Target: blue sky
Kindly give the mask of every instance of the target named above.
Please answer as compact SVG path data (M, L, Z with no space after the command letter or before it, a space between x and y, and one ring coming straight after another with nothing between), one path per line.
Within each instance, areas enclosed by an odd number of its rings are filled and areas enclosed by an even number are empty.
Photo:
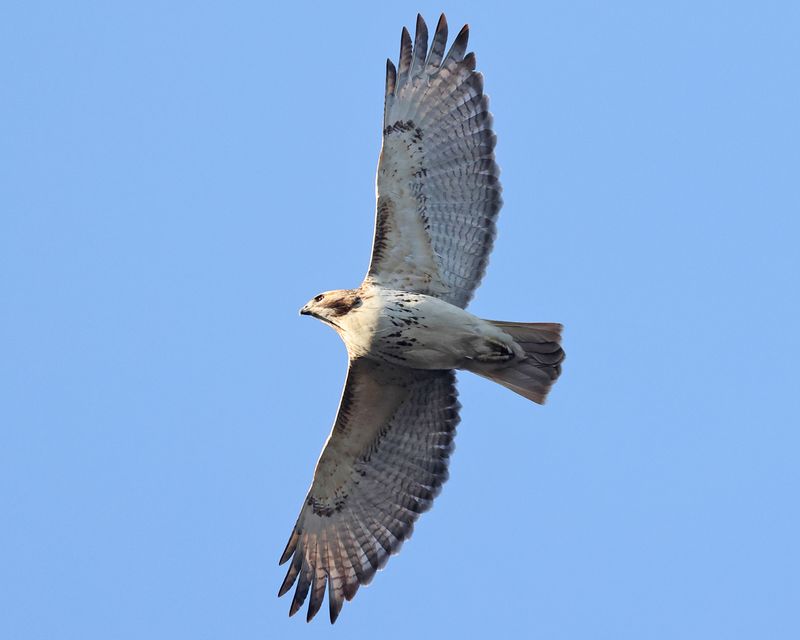
M20 639L246 638L464 636L637 639L800 638L799 414L800 134L800 10L791 2L423 3L355 4L267 3L6 3L0 21L0 397L0 637ZM490 268L470 310L488 318L564 322L567 362L548 405L540 408L485 380L461 375L462 420L448 484L403 550L345 609L332 630L322 614L309 626L275 595L285 572L277 566L335 412L346 366L344 347L331 330L296 313L318 291L358 285L366 269L371 238L385 58L397 56L400 30L421 11L431 25L445 9L453 31L467 21L495 118L505 203Z

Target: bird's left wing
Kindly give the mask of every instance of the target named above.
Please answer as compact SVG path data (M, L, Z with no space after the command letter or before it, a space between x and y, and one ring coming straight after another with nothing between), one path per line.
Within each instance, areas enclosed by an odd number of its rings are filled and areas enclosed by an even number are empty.
M469 29L464 26L445 55L448 27L442 14L429 49L426 23L418 15L414 45L407 30L403 28L398 68L387 60L383 140L377 175L377 205L372 257L367 278L383 287L433 295L464 308L482 279L495 236L495 223L501 204L499 172L494 156L495 138L481 74L475 71L475 55L466 51Z
M351 361L336 420L316 467L313 482L280 562L291 561L278 595L283 595L298 581L290 609L291 616L302 606L309 592L311 593L307 619L311 619L321 607L327 582L331 623L335 621L345 599L352 599L360 585L369 583L376 572L411 534L413 525L420 513L428 509L447 477L447 468L458 418L458 405L453 371L422 371L399 368L365 359Z

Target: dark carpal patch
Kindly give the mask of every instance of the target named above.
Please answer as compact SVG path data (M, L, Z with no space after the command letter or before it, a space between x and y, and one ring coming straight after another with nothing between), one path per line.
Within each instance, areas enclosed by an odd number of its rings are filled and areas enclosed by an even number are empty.
M394 123L385 127L383 131L384 135L390 135L394 133L402 133L414 130L412 138L412 142L417 142L422 139L422 132L420 128L416 126L412 120L402 121L399 120Z
M308 506L311 507L313 513L321 517L330 517L336 513L341 512L348 500L348 494L336 495L333 499L319 498L309 495L307 501Z

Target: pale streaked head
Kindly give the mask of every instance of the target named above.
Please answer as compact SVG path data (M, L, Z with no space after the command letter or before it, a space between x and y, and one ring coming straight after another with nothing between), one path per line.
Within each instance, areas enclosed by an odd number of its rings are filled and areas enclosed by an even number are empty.
M340 329L339 321L345 316L362 305L362 299L359 288L349 290L335 290L322 293L316 296L300 309L300 315L309 315Z

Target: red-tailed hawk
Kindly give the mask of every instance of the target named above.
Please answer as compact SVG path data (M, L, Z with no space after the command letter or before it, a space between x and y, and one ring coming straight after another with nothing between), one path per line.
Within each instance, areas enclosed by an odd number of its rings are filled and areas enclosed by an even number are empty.
M315 469L313 481L280 563L290 562L279 596L297 583L289 614L294 615L310 593L308 621L319 611L327 585L331 623L335 621L345 600L350 600L410 535L418 515L429 508L445 480L459 414L454 369L465 369L495 381L540 404L559 375L564 354L560 346L561 325L552 323L514 323L483 320L463 310L482 278L495 235L495 222L501 203L499 171L494 158L495 137L481 74L475 71L475 54L466 54L468 27L464 25L446 54L447 22L441 15L429 50L427 24L418 15L414 43L404 27L398 67L387 61L383 140L377 176L377 209L371 262L364 282L357 289L326 292L315 297L300 310L332 326L345 342L349 356L349 368L336 420Z

